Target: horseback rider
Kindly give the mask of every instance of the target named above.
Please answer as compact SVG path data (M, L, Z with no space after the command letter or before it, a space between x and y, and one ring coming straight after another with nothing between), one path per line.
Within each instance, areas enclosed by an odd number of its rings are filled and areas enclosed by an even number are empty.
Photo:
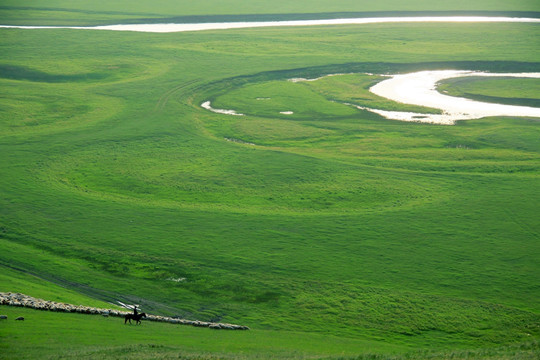
M125 324L129 321L130 325L132 323L131 320L135 320L137 325L141 324L141 319L147 317L145 313L144 312L140 313L138 312L137 305L131 305L129 306L133 309L133 313L129 313L125 314L124 320L124 324Z

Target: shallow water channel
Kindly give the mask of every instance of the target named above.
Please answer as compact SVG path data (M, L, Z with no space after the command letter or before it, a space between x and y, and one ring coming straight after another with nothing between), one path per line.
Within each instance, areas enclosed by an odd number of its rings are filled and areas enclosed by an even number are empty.
M348 104L362 110L370 111L392 120L427 123L446 125L452 125L459 120L467 120L495 116L540 117L540 108L500 104L483 102L446 95L437 91L437 84L442 80L460 77L504 77L527 78L540 78L540 73L492 73L462 70L441 70L437 71L423 71L405 74L391 75L389 79L384 80L373 86L368 90L377 95L399 103L421 106L441 110L439 114L394 111L383 110ZM211 107L210 101L206 101L200 106L216 113L231 115L245 115L234 110L216 109ZM315 81L323 77L314 79L293 78L289 80L294 82L309 81ZM280 114L294 114L291 110ZM325 76L338 76L344 74L331 74Z
M388 111L359 107L359 108L375 112L388 119L453 125L457 120L475 119L492 116L540 117L540 108L489 103L476 101L469 99L450 96L438 92L436 88L439 81L451 78L471 76L494 77L540 78L540 73L491 73L468 71L444 70L442 71L424 71L406 74L395 75L371 87L370 91L379 96L401 103L423 106L442 110L442 114L428 114L408 112Z
M534 18L504 17L460 16L439 16L441 17L432 16L430 17L390 17L356 18L326 19L314 20L275 21L253 22L233 22L211 23L179 23L157 24L122 24L86 27L66 26L28 26L0 25L0 28L41 29L73 29L96 30L129 31L162 33L196 31L211 30L219 30L264 27L318 26L357 24L390 23L417 22L510 22L533 23L539 23L540 19Z

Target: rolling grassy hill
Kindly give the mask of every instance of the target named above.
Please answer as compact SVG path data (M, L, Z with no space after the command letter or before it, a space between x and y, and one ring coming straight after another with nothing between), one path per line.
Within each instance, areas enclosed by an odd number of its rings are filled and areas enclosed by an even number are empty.
M215 32L156 34L69 30L0 30L0 167L0 291L15 291L59 301L94 304L119 301L141 304L143 311L196 319L240 323L254 330L240 334L149 323L127 329L119 320L0 307L0 312L27 317L25 323L0 322L3 351L11 357L125 357L246 358L378 358L509 357L534 358L538 353L540 309L538 284L540 133L539 119L487 118L445 126L414 124L392 121L333 102L337 100L407 109L374 97L365 89L384 74L424 69L462 69L515 72L540 70L537 24L380 24L367 26L255 29ZM530 80L499 79L483 84L448 84L449 91L494 97L539 99ZM199 107L209 99L215 107L238 110L247 116L218 115ZM356 73L307 83L287 82L296 76L313 78L331 73ZM337 7L322 3L311 12L336 11ZM532 3L523 2L511 9L536 11ZM179 16L177 9L164 7L159 16ZM11 9L7 3L2 9L13 14L29 9ZM107 8L98 2L91 8L98 12ZM132 11L148 11L141 2ZM188 14L203 14L194 6ZM484 6L480 10L510 10ZM498 85L511 91L493 91ZM212 14L227 14L218 8Z

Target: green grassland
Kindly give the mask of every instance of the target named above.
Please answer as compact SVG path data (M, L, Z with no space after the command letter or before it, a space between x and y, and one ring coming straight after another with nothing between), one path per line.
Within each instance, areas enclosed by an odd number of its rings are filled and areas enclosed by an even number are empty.
M0 6L0 18L5 23L17 25L94 25L118 23L198 22L260 21L379 16L393 16L410 15L486 15L536 17L540 11L540 7L537 1L529 0L514 2L503 0L477 0L473 2L464 0L441 1L423 0L406 1L396 0L388 0L375 2L364 0L338 0L334 1L316 0L299 0L295 1L277 0L271 2L260 0L223 0L219 1L211 0L190 1L158 0L151 1L145 0L132 1L128 0L107 1L101 0L92 1L48 0L4 0Z
M65 30L1 30L0 55L0 190L0 291L16 291L51 300L93 304L118 301L141 304L143 311L195 319L236 323L249 326L252 331L232 333L146 322L141 327L126 327L117 319L0 307L1 313L28 318L25 322L0 322L1 352L12 358L96 357L199 358L446 358L467 356L481 358L533 358L539 354L540 290L537 283L539 244L540 124L537 119L489 118L442 126L396 122L340 103L408 109L371 95L366 88L386 74L423 69L463 69L511 72L536 71L540 68L539 27L533 24L380 24L376 25L265 29L168 34ZM512 85L512 92L489 92L490 85L466 91L487 96L539 99L527 80L495 79ZM218 108L235 109L247 116L218 115L199 107L207 99ZM358 74L323 78L315 82L293 83L286 80L297 77L313 78L334 73Z
M439 84L439 90L449 95L470 98L481 101L525 106L540 107L540 102L537 98L537 94L540 93L540 81L537 79L521 79L511 78L487 79L480 77L472 77L468 78L463 78L449 79Z
M388 360L423 359L453 359L457 358L480 359L535 359L539 349L538 341L530 341L519 344L469 350L415 350L405 346L385 344L379 342L338 337L327 334L319 334L289 331L261 330L241 331L237 332L219 331L160 323L144 322L142 326L124 325L122 319L88 315L42 312L18 308L8 308L0 306L3 314L7 314L8 319L1 322L2 336L0 346L2 358L33 359L39 358L86 359L178 359L200 360L221 359L329 359L358 360L383 359ZM24 316L24 322L12 320L19 316ZM26 343L25 352L21 351L21 341Z

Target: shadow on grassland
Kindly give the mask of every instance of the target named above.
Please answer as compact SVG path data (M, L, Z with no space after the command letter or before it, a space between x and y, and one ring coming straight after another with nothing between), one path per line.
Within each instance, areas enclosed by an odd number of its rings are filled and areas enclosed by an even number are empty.
M336 12L301 13L247 14L203 15L184 15L163 17L163 14L114 11L103 11L48 7L14 6L0 6L0 11L38 12L61 12L85 15L96 15L119 16L119 19L85 20L81 18L82 22L102 25L123 24L144 24L167 23L189 23L242 22L277 21L312 20L329 19L352 18L396 17L469 16L506 17L517 17L540 18L540 12L526 11L376 11L354 12L350 11Z
M119 73L123 73L127 70L128 66L124 67L120 70L117 66L113 69L108 69L102 72L95 72L75 74L53 74L44 72L30 68L21 66L5 64L0 64L0 78L14 80L51 83L83 82L98 81L111 78L116 78Z

